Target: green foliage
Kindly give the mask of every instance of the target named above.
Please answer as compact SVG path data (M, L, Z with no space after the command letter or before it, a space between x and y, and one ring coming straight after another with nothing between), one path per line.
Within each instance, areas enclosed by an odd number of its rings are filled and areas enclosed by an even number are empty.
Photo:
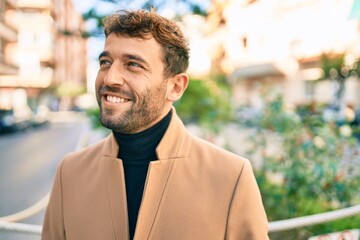
M87 109L86 112L87 115L90 119L91 124L94 129L98 129L102 128L102 126L100 122L100 112L99 108L89 108L91 109Z
M342 71L341 70L344 66L345 61L344 60L345 55L343 54L342 54L335 56L331 56L327 54L323 54L321 58L321 64L324 74L323 78L332 78L336 76L338 76L339 72L341 75ZM348 76L343 76L339 75L342 77L346 77ZM333 73L330 71L334 71Z
M251 136L252 146L248 153L250 159L255 158L256 154L260 154L264 165L255 171L267 213L270 221L291 218L319 213L360 203L359 189L360 185L359 175L352 174L342 167L344 155L347 151L355 148L356 140L342 132L342 127L333 122L327 122L322 118L321 111L314 105L302 109L298 112L293 110L286 110L283 98L279 96L266 103L263 113L252 123L257 132ZM310 236L328 232L334 232L340 230L353 228L354 224L345 224L345 220L323 225L327 228L316 226L278 233L271 234L271 239L306 239ZM275 152L269 150L275 143L278 147ZM360 216L353 219L359 220Z
M346 55L347 54L344 53L336 55L326 54L322 54L321 59L321 67L324 73L322 79L345 79L352 75L359 75L360 72L359 59L355 60L352 62L347 63L346 60Z
M231 101L230 87L226 82L223 76L213 76L207 79L191 79L189 85L182 98L174 104L180 117L184 120L185 123L195 123L214 132L218 131L223 124L232 120L233 116L234 116Z
M56 94L61 97L75 97L85 93L86 90L85 87L77 83L69 82L65 82L56 86Z
M354 59L351 61L347 60L347 56L344 52L343 54L336 54L338 55L330 54L323 54L321 58L321 67L323 71L323 75L320 80L323 79L329 79L333 81L337 84L337 90L336 90L333 98L332 103L335 108L339 110L343 102L344 95L345 91L345 81L351 76L359 76L360 72L360 59Z

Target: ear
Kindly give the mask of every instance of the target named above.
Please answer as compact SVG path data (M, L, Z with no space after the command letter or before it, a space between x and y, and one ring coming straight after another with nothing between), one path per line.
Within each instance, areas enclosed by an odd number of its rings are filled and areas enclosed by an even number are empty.
M174 102L180 99L185 91L187 87L189 82L189 78L187 74L185 73L181 73L176 75L175 76L168 79L167 88L167 100L171 102Z

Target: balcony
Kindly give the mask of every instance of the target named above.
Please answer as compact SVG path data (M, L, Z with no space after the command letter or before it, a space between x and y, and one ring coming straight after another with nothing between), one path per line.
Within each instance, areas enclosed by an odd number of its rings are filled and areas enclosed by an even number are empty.
M15 66L11 65L1 62L0 63L0 75L16 75L18 72L18 68Z
M8 8L9 10L9 8L14 9L16 8L16 0L6 0L6 1Z
M2 38L6 40L7 41L12 42L16 42L17 40L17 35L16 31L15 31L11 28L3 23L0 22L0 38Z
M13 75L18 74L18 67L13 65L6 62L5 57L1 52L0 55L0 75Z
M53 5L53 4L51 0L17 0L16 3L16 4L18 8L31 9L51 9Z
M45 67L39 67L33 71L26 69L19 69L19 75L11 75L13 74L5 75L0 75L0 88L3 87L22 87L26 88L30 87L37 88L45 88L49 87L52 81L53 75L53 71L51 68Z

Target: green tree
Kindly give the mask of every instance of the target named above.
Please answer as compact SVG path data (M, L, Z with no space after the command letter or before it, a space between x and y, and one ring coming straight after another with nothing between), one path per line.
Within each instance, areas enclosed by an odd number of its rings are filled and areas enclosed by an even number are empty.
M359 76L360 72L360 59L349 62L346 61L346 53L340 54L323 54L321 57L321 67L323 71L323 75L321 79L329 79L334 82L336 86L336 90L334 93L332 105L336 108L334 109L340 109L343 100L345 89L345 83L348 78L352 76Z

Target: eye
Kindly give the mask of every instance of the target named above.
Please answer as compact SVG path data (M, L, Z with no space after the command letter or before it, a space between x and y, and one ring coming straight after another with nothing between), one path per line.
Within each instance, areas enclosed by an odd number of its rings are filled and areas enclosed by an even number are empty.
M100 67L103 66L110 66L111 64L111 62L109 60L105 59L100 59L99 62Z
M130 67L138 67L142 68L142 65L141 65L136 62L129 62L127 65Z

